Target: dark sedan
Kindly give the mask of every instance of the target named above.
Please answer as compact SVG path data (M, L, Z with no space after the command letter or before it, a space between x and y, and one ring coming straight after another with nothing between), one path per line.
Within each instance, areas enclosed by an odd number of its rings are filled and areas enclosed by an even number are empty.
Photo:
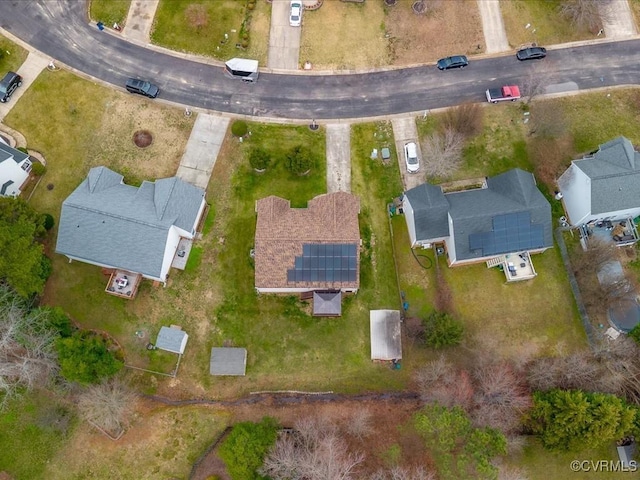
M543 47L528 47L530 48L525 48L518 51L516 55L519 61L527 60L540 59L546 57L546 49Z
M438 70L443 70L467 67L468 63L467 57L463 55L459 55L457 56L452 56L440 59L437 63Z

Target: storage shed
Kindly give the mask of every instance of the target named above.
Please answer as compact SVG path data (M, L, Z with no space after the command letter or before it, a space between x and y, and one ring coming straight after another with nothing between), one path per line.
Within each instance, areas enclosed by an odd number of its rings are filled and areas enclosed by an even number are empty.
M333 292L321 292L315 291L313 294L313 316L341 316L341 291Z
M244 348L220 347L214 347L211 349L210 366L210 374L218 376L244 376L246 371L247 350Z
M371 360L398 360L402 358L401 332L401 322L400 311L396 310L370 310Z
M184 353L189 335L179 327L175 326L170 327L162 326L157 338L155 346L160 349L181 355Z

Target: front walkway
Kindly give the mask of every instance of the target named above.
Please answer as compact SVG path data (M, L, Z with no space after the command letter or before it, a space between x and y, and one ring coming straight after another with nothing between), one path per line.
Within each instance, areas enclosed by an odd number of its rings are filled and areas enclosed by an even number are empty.
M350 134L350 124L328 124L326 127L326 144L327 166L327 189L328 193L340 191L347 192L351 192Z
M8 114L28 88L50 62L50 60L38 53L30 52L29 53L25 61L16 72L23 77L22 81L22 85L15 90L7 103L0 103L0 122ZM4 75L5 72L1 72L0 75Z
M507 37L500 8L499 0L477 0L478 5L481 17L486 46L485 53L496 53L511 50Z
M127 18L122 33L124 37L131 41L147 44L150 42L150 34L159 0L132 0ZM111 28L113 26L107 25Z
M608 2L602 2L600 6L604 28L604 34L608 39L615 38L621 38L633 36L637 34L634 18L627 0L611 0Z
M230 118L200 113L195 122L177 172L176 176L200 188L206 189L229 124Z

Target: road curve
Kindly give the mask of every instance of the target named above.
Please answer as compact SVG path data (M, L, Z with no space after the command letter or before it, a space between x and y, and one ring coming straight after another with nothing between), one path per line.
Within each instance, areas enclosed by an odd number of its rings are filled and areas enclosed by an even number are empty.
M249 84L227 78L220 67L171 55L130 43L119 37L102 32L87 22L85 2L74 0L2 0L0 4L0 27L52 58L76 70L116 86L123 86L126 78L131 76L147 78L161 86L161 98L188 106L232 114L298 120L356 119L422 111L455 105L468 101L484 101L484 89L510 83L522 83L529 75L533 65L527 62L518 62L513 55L473 60L465 70L440 72L431 65L357 74L313 75L262 73L257 84ZM640 78L640 39L554 49L543 62L553 73L553 82L559 84L574 83L580 90L607 86L637 84Z

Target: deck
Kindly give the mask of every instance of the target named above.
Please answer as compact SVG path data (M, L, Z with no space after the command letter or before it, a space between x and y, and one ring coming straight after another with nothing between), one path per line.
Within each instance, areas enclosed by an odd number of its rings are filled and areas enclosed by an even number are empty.
M111 274L105 291L109 294L130 299L134 298L137 292L140 283L143 278L141 274L131 272L123 270L115 269Z
M603 240L612 242L617 246L626 246L635 244L638 240L638 233L635 225L632 219L618 219L616 220L606 220L588 223L580 229L581 237L588 243L589 238L598 238Z

